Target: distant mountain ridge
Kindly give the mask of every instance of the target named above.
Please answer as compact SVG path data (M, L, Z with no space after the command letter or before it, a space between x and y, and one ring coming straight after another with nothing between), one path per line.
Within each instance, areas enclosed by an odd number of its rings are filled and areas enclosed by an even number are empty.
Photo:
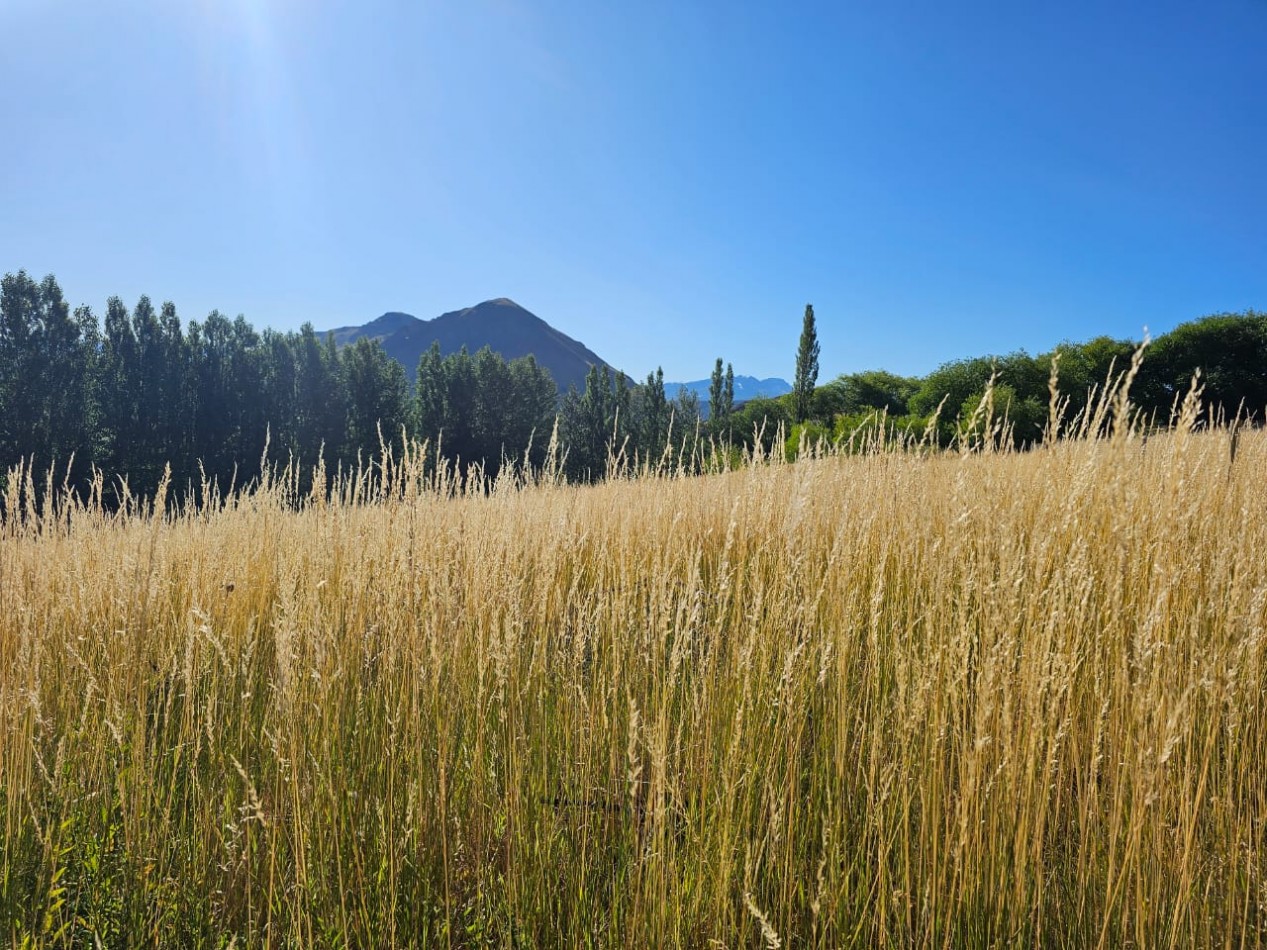
M759 397L772 398L792 392L792 386L784 379L775 377L760 379L750 376L738 376L734 377L734 397L736 405ZM672 399L682 388L698 395L703 406L708 403L711 384L710 378L686 382L665 382L665 392Z
M508 360L533 354L538 364L548 369L561 392L573 385L582 390L589 367L610 365L580 342L568 336L508 298L496 298L461 310L449 312L428 321L403 312L388 312L364 325L339 327L319 334L333 333L336 344L342 347L361 338L378 339L388 355L402 363L411 379L415 375L420 356L437 340L444 355L457 352L464 346L472 355L486 345Z

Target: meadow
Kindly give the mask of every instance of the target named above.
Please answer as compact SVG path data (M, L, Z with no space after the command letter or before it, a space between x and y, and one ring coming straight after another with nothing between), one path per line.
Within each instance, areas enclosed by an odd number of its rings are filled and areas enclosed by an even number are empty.
M37 512L29 478L11 477L0 536L0 937L16 946L374 947L1262 947L1267 919L1267 433L1201 423L1192 397L1172 432L1149 434L1120 398L1101 400L1099 414L1033 451L993 450L988 436L949 452L892 443L766 459L696 478L653 471L578 488L550 477L467 492L426 471L419 454L306 495L286 470L223 499L207 488L197 505L133 502L117 510L67 497Z

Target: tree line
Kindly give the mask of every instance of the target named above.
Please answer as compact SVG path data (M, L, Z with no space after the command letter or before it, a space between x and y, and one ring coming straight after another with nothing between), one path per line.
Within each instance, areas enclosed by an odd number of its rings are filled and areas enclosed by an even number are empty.
M944 443L977 411L987 390L1018 446L1041 440L1048 410L1048 382L1055 351L1034 356L1022 352L952 361L923 377L905 377L879 370L847 374L817 386L819 350L813 307L806 305L792 394L735 405L733 367L717 358L711 377L707 421L693 393L667 394L659 368L638 383L606 367L591 367L583 389L560 394L547 369L530 357L507 361L489 349L443 355L436 343L421 356L414 379L374 341L363 338L341 349L306 324L297 332L258 331L241 316L231 319L217 311L183 325L172 302L157 307L143 295L132 308L112 296L101 320L87 305L71 309L53 275L37 281L21 270L0 280L0 478L21 462L78 486L96 470L134 495L150 494L168 471L177 493L208 481L226 489L258 475L266 444L272 461L294 460L305 471L321 460L330 471L373 463L386 451L400 453L406 440L428 441L433 463L494 478L507 461L533 470L556 463L571 481L602 479L614 465L698 469L737 460L745 450L793 451L803 440L843 442L869 426L934 433ZM1261 421L1267 404L1267 313L1215 314L1179 327L1152 343L1131 392L1135 404L1162 424L1200 367L1209 411ZM1101 337L1059 347L1060 387L1075 415L1114 368L1124 368L1138 343Z
M930 434L942 445L948 445L979 410L988 390L995 415L1006 418L1010 439L1018 448L1041 442L1048 419L1052 362L1057 361L1058 387L1067 420L1084 412L1111 375L1125 373L1142 341L1101 336L1084 342L1067 342L1036 356L1023 351L953 360L922 377L873 370L842 375L824 385L774 399L751 400L734 416L733 429L748 441L755 427L765 426L765 448L769 451L781 425L789 456L802 441L846 444L850 437L882 423L893 433ZM1262 425L1267 407L1267 313L1250 310L1239 313L1219 313L1188 322L1149 342L1129 391L1132 405L1153 427L1166 427L1198 370L1202 407L1207 416Z
M265 446L272 461L293 460L308 469L320 459L330 471L370 463L389 449L399 454L405 440L428 441L433 459L493 479L506 461L539 470L552 446L570 479L603 478L612 459L658 459L687 440L692 454L700 438L699 403L689 395L668 398L660 371L638 386L607 368L592 368L583 391L560 395L550 373L531 356L508 361L489 349L442 355L437 343L421 356L413 384L377 341L362 339L342 348L305 323L298 332L257 331L242 315L233 320L218 311L183 325L172 302L156 307L146 295L130 308L116 296L108 300L102 320L87 305L72 309L53 275L37 281L21 270L0 280L0 478L20 462L78 486L97 470L135 496L152 493L167 471L178 493L207 481L226 489L258 475Z

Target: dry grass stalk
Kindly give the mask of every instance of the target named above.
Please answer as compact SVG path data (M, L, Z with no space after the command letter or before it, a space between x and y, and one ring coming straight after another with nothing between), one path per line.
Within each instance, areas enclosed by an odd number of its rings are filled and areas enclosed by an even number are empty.
M1028 454L1005 451L987 399L962 454L880 441L863 455L827 454L792 465L754 455L745 469L685 480L668 459L593 489L565 486L557 468L482 490L427 468L425 445L372 469L319 474L311 494L284 468L245 492L202 485L196 507L128 499L118 513L67 494L38 510L33 472L9 478L0 553L0 929L14 945L477 945L734 946L1262 946L1266 906L1264 836L1267 820L1267 490L1267 436L1257 431L1200 432L1196 389L1180 408L1177 432L1142 443L1124 397L1135 363L1082 419L1066 420L1054 383L1049 430L1083 435Z

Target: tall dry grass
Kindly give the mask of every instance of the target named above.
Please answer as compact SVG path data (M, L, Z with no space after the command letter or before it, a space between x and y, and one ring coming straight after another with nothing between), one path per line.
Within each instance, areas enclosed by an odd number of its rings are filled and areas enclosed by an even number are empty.
M582 489L547 483L466 495L421 477L418 457L302 501L287 477L171 515L137 504L113 515L94 503L26 510L16 478L0 533L0 917L3 939L26 946L982 946L1258 947L1264 943L1267 812L1267 434L1193 431L1194 402L1174 434L1147 439L1105 400L1104 415L1073 438L1030 453L878 450L784 464L772 459L704 478L638 477Z

